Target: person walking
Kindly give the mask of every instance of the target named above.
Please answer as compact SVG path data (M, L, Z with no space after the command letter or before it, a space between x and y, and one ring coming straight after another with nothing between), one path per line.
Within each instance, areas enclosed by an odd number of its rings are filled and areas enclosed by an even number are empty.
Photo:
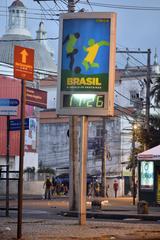
M117 192L119 187L118 182L117 180L114 180L113 188L114 190L115 198L117 198Z
M43 189L45 186L45 199L46 199L50 200L51 198L51 188L52 184L50 180L49 176L47 176L45 183L44 181Z

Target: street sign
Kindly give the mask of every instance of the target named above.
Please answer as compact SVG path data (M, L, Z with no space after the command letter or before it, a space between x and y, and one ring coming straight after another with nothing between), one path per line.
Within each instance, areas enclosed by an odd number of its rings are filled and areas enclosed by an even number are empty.
M19 100L17 99L12 99L4 98L0 98L0 106L18 106L19 104Z
M69 13L60 15L60 41L59 46L58 85L57 113L62 115L109 116L114 116L114 92L115 70L116 40L116 13Z
M39 107L42 108L47 108L47 93L48 92L37 89L27 87L26 90L26 104Z
M13 119L9 121L9 130L12 131L16 131L21 130L21 120L19 119ZM24 124L25 130L28 130L29 128L29 118L26 118Z
M34 77L34 49L27 48L19 46L15 46L14 49L14 77L16 78L20 78L20 79L33 81Z
M0 106L0 116L17 116L18 112L18 107L16 106Z

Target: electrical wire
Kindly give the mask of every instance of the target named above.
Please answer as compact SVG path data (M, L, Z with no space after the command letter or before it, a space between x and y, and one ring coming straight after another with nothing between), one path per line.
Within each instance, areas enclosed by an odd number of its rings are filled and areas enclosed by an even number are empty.
M59 19L53 18L49 18L43 17L45 18L39 17L40 18L36 17L38 18L34 17L29 17L25 16L27 17L22 17L20 18L25 18L31 20L42 20L51 21L55 21L59 22ZM4 17L2 16L6 17L6 15L4 15L0 14L0 17Z
M93 2L89 3L93 6L95 6L109 8L114 8L128 10L139 10L143 11L141 10L146 11L160 11L160 7L151 7L153 6L148 7L132 5L124 5L112 4L108 4L97 2ZM87 5L86 4L88 5L89 4L85 1L80 0L79 3Z
M53 37L55 38L49 37L45 38L41 38L31 39L33 38L29 39L13 39L15 40L9 39L0 39L0 42L31 42L45 40L57 40L60 38L58 37Z

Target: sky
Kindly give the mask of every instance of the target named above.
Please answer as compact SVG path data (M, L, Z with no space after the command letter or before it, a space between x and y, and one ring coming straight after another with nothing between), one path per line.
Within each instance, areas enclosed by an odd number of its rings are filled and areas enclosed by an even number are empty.
M78 3L76 6L76 10L78 11L83 8L88 12L117 12L117 36L116 45L119 50L123 50L127 48L130 50L137 50L139 49L145 51L150 47L152 52L151 56L152 62L156 48L158 56L160 56L160 6L160 1L158 0L115 0L90 0L92 7L87 4L82 4ZM21 0L28 9L28 17L27 22L28 28L31 32L34 39L36 35L35 33L38 28L39 23L41 19L50 18L59 18L52 15L55 13L60 13L60 11L57 11L58 8L62 10L67 9L67 6L61 3L61 0L57 1L59 7L54 5L53 1L41 2L42 7L36 2L32 0ZM0 36L4 35L6 28L6 10L5 6L10 6L13 0L0 0L0 21L1 25L0 32ZM54 38L58 37L59 33L59 25L58 21L50 20L44 20L45 28L47 32L47 37ZM55 61L57 64L58 54L58 40L50 40L49 43L50 47L54 50L55 57ZM121 56L117 58L116 64L120 67L124 66L126 64L127 54L121 54ZM138 60L144 64L146 64L147 59L145 54L139 54L135 56L137 60ZM129 62L130 66L140 65L136 60L130 59ZM104 7L97 6L93 6L94 3L103 4L108 5ZM141 8L145 8L150 7L150 10L134 10ZM56 12L47 11L50 6ZM124 5L125 9L118 8ZM114 4L117 8L111 8ZM128 9L129 6L135 9ZM39 19L32 19L37 18ZM160 63L160 57L159 58Z

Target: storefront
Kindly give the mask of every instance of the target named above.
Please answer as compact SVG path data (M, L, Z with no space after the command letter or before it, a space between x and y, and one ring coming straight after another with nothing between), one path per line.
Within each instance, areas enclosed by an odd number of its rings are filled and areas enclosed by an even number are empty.
M149 205L160 205L160 145L157 146L142 153L138 154L138 175L139 197L139 201L143 200L147 201Z

